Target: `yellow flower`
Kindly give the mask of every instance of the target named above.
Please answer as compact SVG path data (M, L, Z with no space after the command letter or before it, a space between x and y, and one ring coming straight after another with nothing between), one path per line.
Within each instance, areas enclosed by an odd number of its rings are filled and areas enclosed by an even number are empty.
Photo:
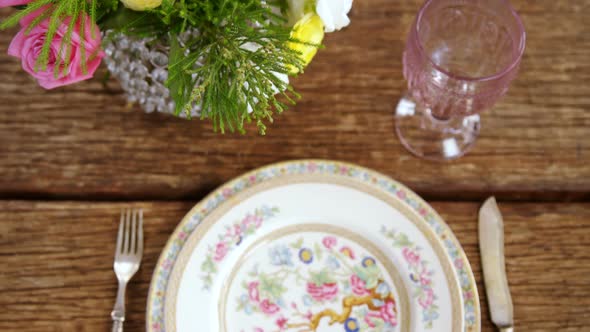
M291 32L291 38L303 42L318 45L323 41L324 35L324 26L320 17L314 13L308 13L296 23ZM317 52L317 46L308 45L297 42L289 42L288 47L301 53L300 56L303 61L305 67L309 64ZM290 65L290 74L293 75L300 71L296 68Z
M163 0L121 0L122 3L128 8L137 11L143 11L156 8L157 7L161 5L162 1Z

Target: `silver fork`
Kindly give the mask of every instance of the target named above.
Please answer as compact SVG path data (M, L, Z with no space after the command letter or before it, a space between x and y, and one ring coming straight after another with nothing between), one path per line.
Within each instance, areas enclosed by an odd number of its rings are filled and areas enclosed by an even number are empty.
M143 211L139 209L132 210L128 209L121 212L121 216L115 255L114 268L118 281L118 291L115 305L111 315L113 322L112 332L122 332L125 319L125 293L127 284L139 268L142 256L143 248Z

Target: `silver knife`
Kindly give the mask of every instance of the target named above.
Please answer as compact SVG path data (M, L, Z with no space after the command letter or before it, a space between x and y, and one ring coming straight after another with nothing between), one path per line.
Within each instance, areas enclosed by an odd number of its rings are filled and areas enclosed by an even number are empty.
M504 259L504 232L503 219L496 202L495 198L491 197L484 203L479 212L479 235L480 251L484 277L486 292L492 320L501 332L513 332L514 323L513 318L513 305L508 285Z

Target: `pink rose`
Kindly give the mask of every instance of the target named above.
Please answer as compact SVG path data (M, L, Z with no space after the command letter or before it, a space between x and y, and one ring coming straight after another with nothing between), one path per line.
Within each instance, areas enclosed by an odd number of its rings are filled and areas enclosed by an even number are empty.
M280 311L280 307L273 303L272 303L267 299L266 299L262 301L259 306L262 312L268 315L272 315Z
M216 246L215 251L214 260L217 262L221 261L226 255L228 253L229 249L227 245L223 242L219 242Z
M259 289L258 291L259 282L250 282L248 285L248 293L250 300L256 303L260 302L259 301Z
M337 240L335 237L331 236L327 236L323 238L322 242L323 244L327 249L331 249L332 247L336 245L337 241Z
M12 6L24 5L29 3L33 1L34 0L2 0L0 3L0 8Z
M404 248L402 251L402 253L406 261L411 265L418 265L420 260L420 256L414 251L408 248Z
M380 315L384 322L391 324L392 326L396 326L397 324L397 315L394 301L390 300L387 300L385 304L380 309Z
M352 290L355 295L362 296L370 294L370 291L366 289L366 283L355 274L350 277L350 281Z
M307 291L314 300L319 301L327 301L331 300L336 297L339 291L337 283L325 283L320 286L317 285L313 282L307 282Z
M432 289L428 288L427 288L424 295L418 299L419 304L424 308L428 308L431 304L432 305L434 298L434 294Z
M85 22L84 33L85 40L83 44L80 32L80 22L76 22L71 38L71 56L69 65L64 75L61 67L56 78L55 73L55 67L58 63L58 58L60 54L60 46L66 34L71 18L65 19L58 28L50 47L48 64L46 69L35 70L37 60L40 55L49 25L49 19L45 19L28 33L26 33L27 28L36 17L45 11L47 7L42 8L24 17L20 23L22 28L13 39L8 50L8 54L20 58L24 70L34 77L43 88L49 89L74 83L91 78L98 67L104 54L100 49L101 41L101 34L98 28L87 15ZM82 48L85 52L86 74L82 68ZM65 56L65 48L60 55ZM95 34L91 33L92 28Z

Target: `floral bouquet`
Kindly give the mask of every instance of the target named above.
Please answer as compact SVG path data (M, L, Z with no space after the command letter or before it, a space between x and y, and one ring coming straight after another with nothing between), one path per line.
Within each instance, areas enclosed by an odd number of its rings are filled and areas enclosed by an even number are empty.
M325 32L337 31L349 24L348 14L354 0L0 0L0 7L15 6L18 11L0 23L0 30L19 25L21 29L11 42L8 53L21 59L23 69L35 78L43 88L50 89L91 78L103 59L110 72L119 79L131 102L139 102L146 111L165 111L188 118L195 117L212 120L215 129L223 132L227 130L244 132L244 122L256 121L260 133L264 134L267 122L272 122L273 114L282 112L299 97L289 84L289 76L299 75L312 59L321 45Z

